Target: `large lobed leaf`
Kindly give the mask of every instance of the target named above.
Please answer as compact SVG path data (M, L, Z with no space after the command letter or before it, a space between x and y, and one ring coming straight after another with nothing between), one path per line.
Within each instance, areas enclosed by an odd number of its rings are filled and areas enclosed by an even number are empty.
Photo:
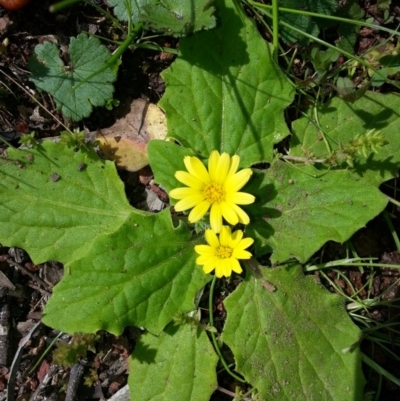
M208 401L212 393L217 388L217 380L215 370L218 358L207 337L206 331L187 324L176 328L170 324L158 337L148 333L141 337L130 360L130 367L129 386L132 400L139 401L160 401L164 400L187 401Z
M243 283L224 301L227 312L227 316L222 339L231 349L236 359L236 368L258 391L263 400L289 401L296 400L355 401L362 400L364 380L361 368L360 350L357 346L350 352L344 351L360 341L361 332L351 321L340 298L328 292L315 283L315 277L304 277L300 264L274 269L269 269L259 266L263 274L258 278L248 275Z
M100 43L99 39L92 36L88 38L86 34L81 34L76 38L71 38L70 42L69 51L71 66L65 66L59 55L59 50L55 44L48 42L35 46L35 54L28 64L32 74L30 80L35 83L36 87L49 93L54 97L58 108L64 116L77 121L90 115L94 106L102 106L112 97L114 90L112 83L116 78L116 71L110 68L99 73L75 89L75 86L103 66L110 56L108 49Z
M63 145L47 141L34 150L8 150L6 158L0 159L1 182L0 187L0 242L7 246L20 246L28 251L36 263L51 259L66 262L66 273L60 283L55 287L53 295L47 305L43 319L46 324L67 332L94 332L102 328L114 333L119 333L128 325L143 326L154 332L160 332L175 315L193 310L195 294L210 280L195 263L194 242L188 229L184 226L173 227L168 209L157 215L142 212L131 208L126 199L121 182L112 163L102 161L93 153L72 152Z
M231 0L219 0L215 2L219 24L217 28L182 39L180 43L181 56L162 74L167 86L166 91L159 104L166 112L168 124L168 135L206 159L212 150L225 151L231 154L240 154L242 166L248 166L253 163L272 160L273 145L289 134L282 112L293 100L293 89L284 75L273 61L271 54L271 46L261 38L252 20L246 17L241 7Z
M331 171L324 173L311 166L293 166L276 160L265 173L254 174L250 182L243 190L256 195L256 203L248 210L251 221L246 230L247 235L255 239L256 253L260 255L272 251L272 261L278 263L294 257L304 264L326 241L332 240L342 243L384 209L387 203L387 199L375 186L359 181L348 171Z
M195 263L194 243L191 239L191 233L182 223L176 230L172 226L168 209L158 215L144 216L131 215L119 228L115 233L101 236L92 245L85 257L68 265L67 273L54 290L53 295L46 307L43 321L50 326L69 332L76 330L79 321L79 332L94 332L100 328L118 334L128 325L142 326L155 333L159 333L174 316L181 312L187 312L193 309L195 294L210 280Z
M304 117L294 122L293 127L294 134L291 140L290 155L294 156L307 157L311 154L318 159L322 159L328 156L327 147L323 139L323 135L332 150L338 150L340 145L344 146L358 134L365 134L372 129L380 130L384 134L388 144L381 149L378 154L369 153L368 158L358 158L355 164L354 174L363 181L377 186L381 183L397 176L400 163L400 137L398 133L400 129L400 95L395 93L389 94L381 94L374 92L367 92L367 94L353 104L344 101L339 98L335 98L329 103L317 109L318 123L315 119L315 115L312 110Z
M88 153L70 151L62 144L57 144L47 141L33 149L22 150L8 149L6 158L0 158L0 242L5 246L16 246L26 249L35 263L39 263L49 260L56 260L65 263L80 257L87 251L88 245L95 241L99 236L112 233L126 220L132 211L125 196L123 184L118 178L113 163L99 159L93 150ZM138 210L136 214L143 214Z

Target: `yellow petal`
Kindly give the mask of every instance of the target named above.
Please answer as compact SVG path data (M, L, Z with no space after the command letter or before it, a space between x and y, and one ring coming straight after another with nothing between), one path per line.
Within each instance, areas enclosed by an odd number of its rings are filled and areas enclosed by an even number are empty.
M222 260L222 265L223 273L225 277L230 277L232 272L232 269L230 257L229 259L226 259Z
M233 258L231 258L232 268L233 271L239 274L243 271L240 265L240 264L237 259Z
M199 189L203 189L204 185L198 178L184 171L177 171L175 174L175 178L179 181L188 186L192 188Z
M246 225L249 224L250 220L249 216L238 206L234 204L231 204L231 205L237 214L239 219L239 222Z
M237 155L235 155L231 157L231 162L228 174L227 173L227 178L231 177L232 176L236 173L239 166L240 161L240 157Z
M215 274L217 278L221 278L224 274L223 266L219 265L215 267Z
M212 247L208 245L196 245L194 248L197 253L201 255L215 255L215 249Z
M202 193L197 189L192 188L188 187L182 187L180 188L176 188L172 190L169 192L169 196L174 199L182 199L188 196L200 194Z
M193 195L186 197L178 202L174 207L177 212L183 211L192 208L197 205L202 203L204 200L204 196L201 194L196 194L198 195Z
M233 249L238 245L243 237L243 231L239 230L237 230L232 234L231 239L228 245L229 246Z
M222 153L218 161L217 170L216 168L215 182L220 183L218 184L223 184L227 176L230 166L230 157L228 153L224 152L225 153Z
M220 156L219 152L215 150L211 152L208 162L208 171L212 182L216 180L218 163Z
M254 241L254 239L249 237L242 239L236 247L238 249L245 249L252 245Z
M244 205L251 204L255 201L255 197L253 195L243 192L233 192L235 193L230 193L226 194L226 202L230 202L233 203L240 205Z
M205 232L205 237L207 242L211 247L215 249L218 247L219 247L220 243L218 238L214 231L211 229L207 229Z
M249 252L239 248L235 248L233 251L232 256L237 259L250 259L252 256L253 255Z
M229 243L231 238L231 232L230 227L223 225L221 228L221 230L219 238L220 244L223 246L228 246Z
M196 258L196 264L201 265L203 265L209 263L212 258L212 256L206 255L202 255Z
M210 206L210 204L208 201L204 200L204 196L203 195L203 200L195 206L189 214L188 219L190 223L193 223L199 221L207 212Z
M207 184L211 182L210 177L208 172L204 164L196 157L185 156L184 161L185 165L189 173L197 178L205 184Z
M208 274L214 270L215 266L211 264L207 264L203 266L203 272L206 274Z
M249 180L252 174L253 173L251 169L247 168L240 171L235 174L227 179L225 182L225 188L227 193L233 193L239 191Z
M215 233L219 233L221 229L222 223L222 215L220 206L218 203L214 203L211 207L210 218L210 224Z
M231 205L227 202L222 202L221 204L221 208L222 214L225 219L229 224L234 226L235 225L237 224L239 220L237 214Z

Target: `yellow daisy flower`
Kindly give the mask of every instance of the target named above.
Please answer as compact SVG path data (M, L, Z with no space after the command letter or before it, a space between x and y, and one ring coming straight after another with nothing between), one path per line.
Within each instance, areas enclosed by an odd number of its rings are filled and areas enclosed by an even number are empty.
M195 246L195 251L200 255L196 260L197 265L203 265L203 271L207 274L214 270L217 278L224 276L229 277L233 271L240 274L242 270L238 259L250 259L252 254L245 250L255 241L251 238L243 238L243 233L241 230L237 230L232 235L230 227L223 225L219 237L214 233L212 229L207 229L205 232L205 236L206 240L209 245L199 245Z
M223 217L230 225L236 225L237 223L248 224L250 220L248 215L237 205L245 205L253 203L255 199L253 195L242 192L238 192L248 181L252 174L252 170L248 168L238 171L240 158L237 154L231 157L225 152L220 155L218 151L212 151L209 158L207 170L204 164L196 157L185 156L184 161L187 171L177 171L175 174L176 179L188 187L177 188L170 191L169 196L180 201L175 206L175 210L179 212L192 209L188 217L190 223L198 222L207 212L210 208L210 224L215 233L219 233L221 229Z

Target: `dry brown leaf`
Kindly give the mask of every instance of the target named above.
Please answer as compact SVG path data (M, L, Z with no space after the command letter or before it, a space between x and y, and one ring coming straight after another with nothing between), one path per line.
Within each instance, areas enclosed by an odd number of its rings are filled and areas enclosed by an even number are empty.
M167 131L165 115L159 107L154 104L149 103L142 99L136 99L131 103L130 110L125 116L116 121L114 125L108 128L100 130L95 138L100 142L100 146L106 158L115 161L118 168L134 172L139 170L148 164L147 144L150 139L165 139Z

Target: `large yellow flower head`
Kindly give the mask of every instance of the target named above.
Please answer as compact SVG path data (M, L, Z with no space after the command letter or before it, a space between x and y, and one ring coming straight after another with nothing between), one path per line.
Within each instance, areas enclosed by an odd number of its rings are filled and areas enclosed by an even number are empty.
M197 265L203 265L203 271L207 274L215 269L215 274L217 278L224 276L229 277L233 271L240 274L242 270L238 259L250 259L252 254L245 250L255 241L251 238L243 238L243 233L241 230L237 230L232 235L230 227L226 226L222 226L219 237L214 233L212 229L207 229L205 232L205 236L206 240L209 245L199 245L195 246L195 251L200 255L196 260Z
M176 179L188 187L177 188L170 191L169 196L180 201L175 206L175 211L183 211L192 209L188 217L190 223L198 222L207 212L210 208L210 223L213 230L218 234L221 230L223 217L230 225L235 225L238 223L249 224L249 216L237 205L245 205L253 203L255 199L253 195L242 192L238 192L248 181L252 174L252 170L248 168L238 171L240 157L236 155L230 157L226 152L220 155L218 151L212 151L209 158L207 170L204 164L196 157L185 156L184 161L187 171L177 171L175 174Z

